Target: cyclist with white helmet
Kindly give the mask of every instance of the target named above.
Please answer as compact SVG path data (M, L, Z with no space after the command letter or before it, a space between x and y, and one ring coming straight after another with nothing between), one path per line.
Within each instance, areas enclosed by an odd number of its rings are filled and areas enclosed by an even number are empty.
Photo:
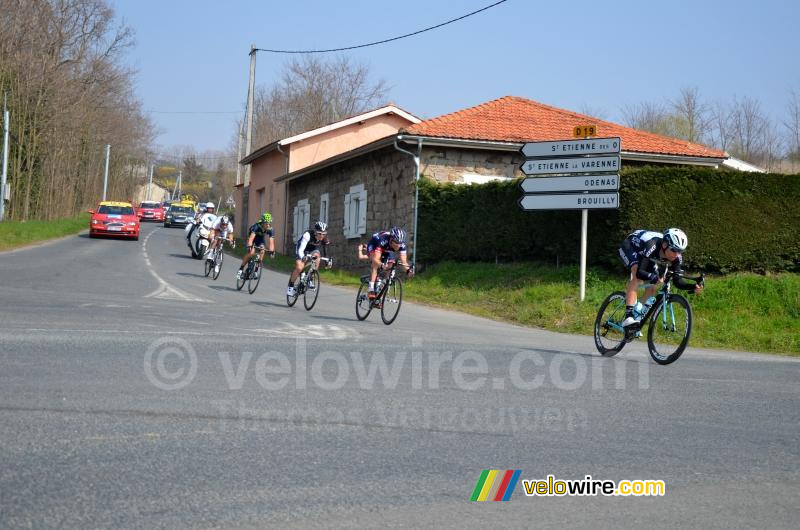
M382 265L392 254L397 253L399 256L399 264L406 268L407 276L413 277L414 271L407 261L407 235L405 230L400 227L393 227L389 230L381 231L374 233L367 244L359 246L359 259L369 259L371 263L371 269L368 296L370 300L375 299L376 295L375 290L375 283L378 271Z
M265 212L258 220L255 224L250 227L248 233L248 239L246 244L248 251L244 256L237 275L237 279L241 278L244 268L255 253L257 247L266 247L268 237L268 248L261 249L259 252L259 259L263 261L265 250L268 250L271 258L275 257L274 240L274 233L271 226L272 222L272 218L271 213Z
M307 230L298 238L295 248L295 268L291 273L287 290L287 295L291 297L295 295L294 283L302 272L305 265L305 260L310 259L315 259L317 269L320 264L319 260L321 253L330 242L327 238L327 223L321 221L317 221L311 230Z
M231 245L235 247L233 224L227 215L223 215L216 218L212 225L209 237L211 244L206 252L206 256L210 256L212 250L221 244L223 239L228 240ZM221 239L217 239L218 235Z
M688 238L682 230L677 228L669 228L662 233L648 230L637 230L628 235L619 248L620 257L630 273L630 278L626 286L626 318L620 323L624 327L639 322L641 317L636 315L634 311L637 301L637 292L639 285L643 282L650 283L644 291L647 298L655 295L659 285L663 282L666 271L670 269L677 273L681 273L683 260L682 255L688 245ZM674 283L678 288L689 291L694 290L698 295L702 290L704 285L685 282L682 277L677 276ZM659 264L664 265L663 269L659 269Z

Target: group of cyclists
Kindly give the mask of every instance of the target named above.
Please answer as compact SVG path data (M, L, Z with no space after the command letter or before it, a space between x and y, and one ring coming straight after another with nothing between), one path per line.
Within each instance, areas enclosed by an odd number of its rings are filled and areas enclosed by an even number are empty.
M675 284L678 288L699 294L703 288L703 284L686 282L681 276L684 252L688 245L688 238L682 229L669 228L663 232L640 229L629 234L619 248L619 256L630 275L626 287L626 313L621 325L626 327L639 322L642 315L633 310L637 303L637 291L642 283L648 284L645 290L645 298L653 296L664 281L666 272L670 270L677 274ZM370 262L369 299L376 299L375 284L378 271L390 254L398 256L398 264L404 268L408 277L413 277L414 269L407 261L407 233L401 226L373 233L367 244L358 246L358 258ZM294 244L295 266L291 274L287 288L287 296L295 296L295 284L308 260L316 260L316 267L330 242L327 236L328 224L320 220L314 223L313 227L303 232ZM271 213L266 212L248 230L247 249L236 276L241 279L244 268L257 251L261 260L268 251L271 258L275 256L274 236ZM208 202L197 216L197 222L210 230L210 244L206 256L226 239L234 246L233 225L227 215L215 216L215 204Z
M374 233L367 244L358 247L358 259L369 260L371 265L368 299L376 299L375 284L378 271L390 255L397 255L399 264L406 270L407 277L413 277L414 269L407 261L407 233L403 228L395 227L385 230ZM312 228L303 232L295 243L295 267L292 271L287 288L287 296L295 296L295 285L308 260L316 260L317 269L330 241L327 237L328 224L320 220L315 222ZM262 261L267 251L272 259L275 255L274 233L272 227L272 215L266 211L248 230L246 246L247 250L237 272L237 279L241 279L244 270L251 258L257 254ZM210 256L213 249L226 240L234 247L233 224L227 215L215 216L215 205L210 202L204 205L196 215L196 224L187 232L187 240L197 226L203 225L210 231L209 238L211 242L204 256ZM313 289L313 285L308 286Z

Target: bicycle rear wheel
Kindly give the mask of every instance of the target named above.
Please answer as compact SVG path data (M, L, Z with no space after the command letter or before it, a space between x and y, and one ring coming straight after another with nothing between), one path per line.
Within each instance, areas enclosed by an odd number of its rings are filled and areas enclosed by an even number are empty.
M402 283L398 278L394 278L384 289L381 298L381 317L384 324L389 325L393 323L399 313L402 301L402 296L403 290Z
M311 310L316 303L320 287L320 277L317 270L313 270L307 275L306 282L306 289L304 293L304 305L306 310ZM309 281L312 286L313 284L313 290L309 285Z
M222 266L224 253L220 247L216 252L214 263L213 274L213 279L215 280L220 276Z
M248 276L248 293L253 294L257 288L259 284L261 275L261 268L260 263L253 263L250 268L250 272Z
M657 307L650 320L647 339L649 352L654 361L659 364L666 365L676 361L686 348L691 333L692 321L692 311L688 301L685 297L677 294L670 294L668 300Z
M371 312L373 306L372 301L368 299L369 283L363 280L358 291L356 299L356 315L359 321L365 320Z
M609 295L601 305L597 315L594 327L594 339L596 347L603 356L612 356L619 352L626 345L625 335L625 331L619 323L625 318L626 305L625 298L625 293L620 290Z

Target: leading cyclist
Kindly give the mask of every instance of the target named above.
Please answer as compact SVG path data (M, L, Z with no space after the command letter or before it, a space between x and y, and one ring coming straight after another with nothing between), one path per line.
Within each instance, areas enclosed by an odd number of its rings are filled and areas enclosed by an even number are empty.
M620 323L624 327L640 322L641 316L635 314L634 309L637 302L637 290L642 282L650 283L645 290L646 298L654 296L660 284L664 282L665 273L670 269L675 273L682 273L682 255L688 245L688 238L682 230L677 228L670 228L662 233L645 230L637 230L628 235L619 248L620 257L631 275L626 286L626 308L625 319ZM684 281L682 277L677 276L674 283L678 288L698 294L704 289L701 283L693 284ZM659 271L659 264L664 265L663 271Z

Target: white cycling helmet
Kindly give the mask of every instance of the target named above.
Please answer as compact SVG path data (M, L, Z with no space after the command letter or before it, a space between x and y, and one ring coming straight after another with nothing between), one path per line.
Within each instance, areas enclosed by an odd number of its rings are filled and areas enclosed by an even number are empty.
M207 202L205 205L205 207L207 210L210 209L215 209L215 206L213 202Z
M688 247L688 239L685 233L681 229L675 228L668 228L663 234L663 241L667 243L668 247L674 251L682 252Z

